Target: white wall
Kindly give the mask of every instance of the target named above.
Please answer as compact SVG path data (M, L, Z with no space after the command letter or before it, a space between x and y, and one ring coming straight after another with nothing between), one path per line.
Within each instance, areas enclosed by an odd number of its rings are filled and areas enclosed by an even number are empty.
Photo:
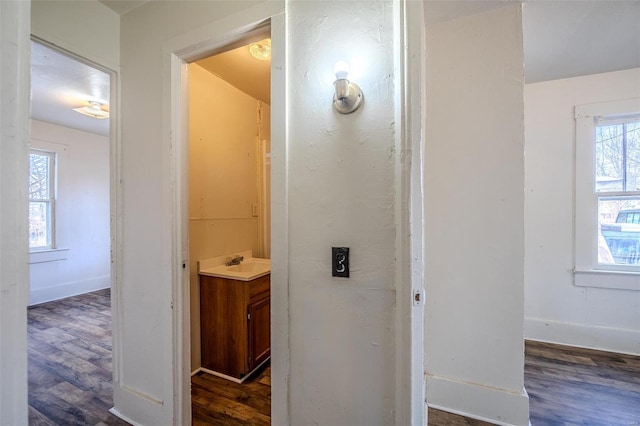
M397 77L394 68L394 42L393 1L334 2L288 2L288 94L291 107L288 111L289 151L289 263L291 376L290 381L291 425L378 425L395 423L395 339L394 330L396 230L394 168L396 164L394 82ZM350 62L353 80L363 89L365 99L363 107L351 115L340 115L332 109L333 85L333 65L340 60ZM331 277L331 246L350 246L351 275L349 279Z
M56 248L64 250L59 253L64 259L53 261L41 261L43 253L32 253L30 265L30 305L110 287L110 218L109 159L109 138L36 120L31 120L31 147L56 152L57 156L57 197L55 207L55 228Z
M574 222L575 130L574 107L578 105L640 97L640 69L622 71L530 84L525 85L525 122L526 134L525 181L526 192L525 201L525 338L634 354L640 354L640 291L578 287L573 284L574 252Z
M431 406L503 424L528 425L528 398L523 389L523 335L524 199L523 57L521 11L520 4L499 9L428 26L426 36L427 83L425 169L426 370L427 374L427 402Z
M174 382L173 371L175 363L182 363L172 346L174 333L172 322L172 281L174 277L174 250L180 249L172 234L175 197L172 169L171 141L166 138L170 120L170 80L164 72L169 65L169 55L164 49L175 40L205 25L219 22L226 17L235 20L257 5L266 5L266 2L208 1L181 2L164 1L148 3L121 18L121 110L123 200L120 306L124 327L119 338L120 352L120 366L116 370L117 382L114 387L114 404L118 413L142 424L172 424L180 408L173 404L181 383Z
M25 284L28 280L28 243L27 239L28 229L27 217L28 143L30 37L30 3L19 1L0 1L0 38L1 42L0 59L0 261L0 425L23 425L28 423L27 388L27 338L26 309L28 289Z
M81 1L67 0L56 1L50 0L32 0L31 25L32 34L49 42L96 63L114 70L118 70L120 45L119 29L120 21L119 15L96 0L85 0Z
M395 263L394 170L396 162L394 125L393 2L289 2L288 6L288 95L291 105L287 127L291 142L288 153L289 274L290 306L290 416L292 424L393 424L395 403L394 344ZM116 408L129 417L144 424L170 423L174 388L172 382L171 319L172 237L170 144L163 144L162 122L169 119L162 95L167 83L161 71L168 64L162 54L162 42L254 5L242 2L178 2L152 2L122 17L122 112L124 203L122 315L130 320L123 334L121 384L115 391ZM333 94L332 65L339 59L351 60L361 55L367 66L356 79L365 92L365 106L351 116L338 116L330 107ZM330 249L337 244L352 247L352 279L331 279Z
M259 258L259 216L253 216L252 205L258 203L257 165L258 139L256 132L260 125L258 114L258 101L196 64L189 64L189 239L191 302L191 353L192 371L200 367L199 281L197 271L197 260L253 249L254 256Z
M28 296L28 267L27 216L27 197L26 186L19 183L27 181L28 173L27 151L28 141L30 33L73 51L75 46L81 55L110 66L117 66L119 44L117 15L97 2L51 2L1 1L0 6L0 26L2 45L0 81L2 88L0 119L0 163L0 224L2 235L0 250L0 377L0 424L27 424L27 418L26 311ZM104 46L105 40L110 40L111 47Z

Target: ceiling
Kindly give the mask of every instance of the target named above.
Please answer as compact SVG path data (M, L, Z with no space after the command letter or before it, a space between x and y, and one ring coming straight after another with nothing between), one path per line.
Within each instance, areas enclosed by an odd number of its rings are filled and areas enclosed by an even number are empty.
M525 73L525 82L530 83L640 67L640 1L609 0L571 1L528 0L524 2L523 13L523 34ZM494 1L470 0L465 1L453 0L426 0L425 5L425 19L427 26L440 22L485 12L510 4L519 3L512 0Z
M87 105L92 101L97 101L104 105L103 109L108 110L109 98L109 75L42 44L32 41L31 92L31 118L92 133L108 136L110 119L96 119L79 114L72 109ZM270 60L256 60L249 53L248 46L243 46L201 60L196 63L254 98L270 104Z
M96 101L104 105L103 109L108 110L110 91L110 77L107 73L100 71L46 46L36 42L32 42L31 79L31 118L102 135L109 135L109 119L96 119L80 114L72 109L88 105L90 101Z
M270 80L271 60L255 60L249 52L249 46L241 46L241 47L206 58L195 63L208 71L216 75L230 84L254 98L270 105Z
M640 1L603 0L593 1L560 1L530 0L525 3L523 11L523 27L525 78L527 83L640 67ZM109 103L109 75L34 42L32 66L32 118L104 135L109 132L109 120L99 120L83 116L71 110L93 100ZM201 60L198 64L253 97L269 103L269 61L258 61L248 55L248 50L245 46ZM515 2L510 0L498 1L468 0L425 0L425 19L427 26L444 21L488 11ZM105 5L121 15L129 12L148 2L140 0L99 0Z
M123 15L143 5L150 0L97 0L120 15Z
M529 83L640 67L640 1L532 1L525 4L523 18L523 28L526 82Z

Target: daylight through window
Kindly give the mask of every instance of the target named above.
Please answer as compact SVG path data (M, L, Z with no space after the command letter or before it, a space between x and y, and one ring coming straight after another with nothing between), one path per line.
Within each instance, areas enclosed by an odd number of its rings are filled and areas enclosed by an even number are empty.
M612 119L600 118L596 120L595 133L595 194L597 198L598 218L598 263L606 265L640 265L640 116L623 119Z
M45 249L54 247L54 233L55 173L55 153L47 151L31 150L29 156L30 171L29 178L29 245L30 249Z

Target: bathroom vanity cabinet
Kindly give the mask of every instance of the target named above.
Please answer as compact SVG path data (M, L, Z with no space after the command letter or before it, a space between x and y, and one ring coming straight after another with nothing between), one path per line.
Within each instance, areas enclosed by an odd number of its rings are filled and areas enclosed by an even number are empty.
M200 275L200 314L201 336L201 362L203 368L240 382L270 357L270 274L248 281L244 281L204 275Z

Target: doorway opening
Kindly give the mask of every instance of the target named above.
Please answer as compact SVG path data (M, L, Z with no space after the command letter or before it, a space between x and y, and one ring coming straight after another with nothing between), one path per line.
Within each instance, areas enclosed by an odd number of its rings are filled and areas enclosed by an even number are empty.
M32 39L30 136L28 193L29 199L29 271L28 335L29 419L35 421L61 423L80 423L119 422L108 411L113 404L113 383L111 326L112 168L112 123L109 106L113 101L113 72L38 39Z
M192 414L194 423L217 420L226 422L251 420L252 424L269 424L271 410L270 361L270 223L271 83L271 42L268 30L254 35L214 54L187 65L188 85L188 209L189 261L192 393Z

